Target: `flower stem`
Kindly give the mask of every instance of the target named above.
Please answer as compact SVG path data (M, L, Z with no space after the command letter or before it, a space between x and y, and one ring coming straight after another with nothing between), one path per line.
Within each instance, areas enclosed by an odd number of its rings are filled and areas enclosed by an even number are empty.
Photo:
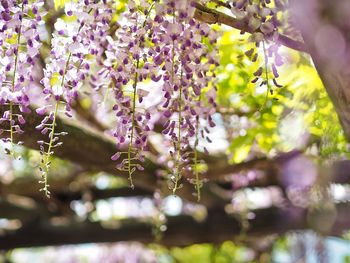
M179 186L179 182L181 175L180 167L181 149L181 123L182 117L181 113L182 109L181 110L182 93L182 89L181 84L179 88L178 107L179 107L178 112L178 137L176 146L177 154L176 160L175 175L175 177L173 191L174 196ZM175 71L174 73L175 57L175 39L171 42L173 43L172 50L172 70L171 75L172 84L175 85L174 83ZM173 10L173 23L175 23L176 19L175 7Z
M18 58L21 35L22 23L24 7L24 5L22 1L21 11L21 15L22 19L21 19L19 27L19 31L17 35L17 48L15 56L15 61L14 68L11 91L13 93L15 90L15 86L16 76L18 64ZM10 117L9 115L10 123L10 134L11 150L10 152L13 157L16 158L14 152L14 139L13 114L13 108L14 106L12 100L11 100L9 104L10 108Z
M134 189L134 185L133 183L132 176L133 170L131 162L131 156L133 140L135 129L135 120L136 100L137 89L138 79L138 73L139 63L140 61L138 57L136 65L136 69L134 81L133 86L133 99L132 114L132 118L131 137L129 142L128 153L128 170L130 185L132 189Z
M128 147L128 153L127 151L128 157L128 179L130 183L130 187L134 190L133 178L132 180L132 175L135 170L135 167L133 167L132 160L133 143L134 139L135 129L135 121L136 123L135 116L136 106L137 100L136 102L137 92L138 78L139 76L138 71L140 62L140 58L138 57L136 61L136 67L134 80L133 85L133 94L132 117L131 119L132 123L131 130L130 139ZM153 2L149 8L146 15L145 20L142 26L143 27L145 27L149 16L152 9L153 9L155 2Z
M195 143L194 156L195 174L196 182L195 186L197 197L197 202L199 202L201 198L201 193L200 188L201 190L201 185L199 176L198 165L198 152L196 148L198 144L198 139L197 137Z
M181 131L182 113L182 109L181 105L182 99L182 88L180 84L179 90L178 105L179 103L178 122L178 133L177 150L176 170L175 180L175 184L173 190L173 194L175 194L175 193L178 188L178 184L181 178L181 169L180 165L181 153Z
M44 186L41 190L42 192L43 190L45 194L49 199L50 195L50 191L48 189L49 185L48 184L48 174L51 163L51 158L52 154L51 151L53 144L53 138L55 131L56 122L56 118L58 110L59 102L58 104L58 100L55 105L55 107L52 125L52 129L50 135L50 139L48 149L46 153L44 155L44 165L43 179L42 183L43 182Z
M268 57L266 52L265 41L262 41L263 45L264 58L265 74L265 78L267 89L267 90L264 102L260 109L260 111L265 107L267 102L269 93L271 89L271 87L269 83L268 70Z
M199 202L201 197L201 190L200 192L201 186L200 177L198 167L198 152L197 148L199 143L199 125L200 125L199 121L199 117L197 117L196 120L196 131L194 147L194 169L196 184L195 182L195 187L197 195L197 202ZM201 95L199 98L199 103L201 100Z
M52 119L51 129L48 146L48 150L47 151L44 155L44 168L43 179L44 187L40 190L44 191L46 196L50 198L50 193L48 190L49 185L48 184L48 179L47 179L51 161L52 152L51 151L53 147L53 140L54 138L57 119L58 110L59 106L59 100L56 100L56 101L54 109L53 121ZM64 73L62 77L61 84L60 84L63 89L66 74L67 72L70 60L72 54L70 52L69 54L66 63Z
M147 22L147 18L148 19L153 8L155 4L155 0L151 5L147 11L147 12L144 23L143 22L143 27L145 27Z
M53 153L51 151L53 147L54 136L55 134L55 129L56 125L59 106L59 100L56 100L54 111L53 120L52 120L50 136L48 145L48 149L46 153L44 153L44 165L43 179L44 187L40 191L44 191L47 197L50 197L50 193L48 190L49 186L47 182L47 178L49 170L51 163L51 157ZM73 53L69 52L65 66L60 86L61 86L62 89L64 86L65 78L69 65L72 54ZM83 27L85 25L84 24L81 24L78 29L77 36ZM89 15L93 10L91 7L88 12Z

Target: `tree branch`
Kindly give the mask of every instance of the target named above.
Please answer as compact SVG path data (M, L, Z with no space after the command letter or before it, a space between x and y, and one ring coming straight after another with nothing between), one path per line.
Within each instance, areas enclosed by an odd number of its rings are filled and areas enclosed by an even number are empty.
M55 156L72 161L73 162L81 165L85 168L91 170L103 171L120 176L126 177L127 173L116 169L117 162L111 161L111 156L116 152L122 150L116 148L115 144L112 138L106 136L95 130L85 126L81 122L77 125L70 120L65 120L61 118L57 118L57 123L56 132L68 132L67 136L61 136L62 146L55 149ZM46 139L35 127L40 124L42 117L39 116L34 112L24 115L26 122L22 127L25 132L20 135L16 134L16 141L23 141L25 146L34 149L38 149L37 141ZM136 183L146 189L154 189L154 176L156 169L160 169L161 167L149 160L145 160L145 171L135 173L135 180L139 182ZM5 110L5 106L0 106L0 114L2 115ZM9 127L3 127L6 129Z
M127 241L137 241L147 244L155 241L152 235L152 226L146 223L142 223L135 221L127 220L118 222L118 227L105 227L98 223L82 222L76 223L72 222L68 224L59 226L50 224L49 222L39 222L35 225L31 225L17 231L0 236L0 249L10 249L22 247L29 247L55 245L87 243ZM166 246L185 246L197 243L220 243L226 240L231 240L238 236L241 232L241 224L236 218L226 214L221 210L215 210L208 211L208 217L202 222L197 222L192 218L187 216L169 217L167 224L167 228L160 243ZM329 211L320 211L310 214L305 209L293 207L285 208L275 208L273 207L254 211L255 218L249 221L249 228L246 235L256 237L283 233L292 230L309 228L309 221L316 223L312 226L317 228L317 223L327 215ZM337 215L332 221L326 231L327 235L341 235L343 230L350 227L350 222L348 219L350 215L349 204L339 204L337 207Z
M195 4L196 9L195 11L194 18L209 24L213 24L217 23L226 25L234 28L246 33L254 33L254 30L250 28L248 24L245 21L236 19L236 18L229 16L216 10L211 9L197 2ZM279 34L277 41L281 44L289 48L299 51L304 52L308 52L304 44L304 43L294 40L285 35Z
M63 145L55 150L55 156L71 161L84 167L85 169L93 171L103 171L118 176L127 178L127 174L118 170L115 167L116 163L109 158L118 151L113 140L98 132L78 124L74 124L70 121L57 118L57 132L66 131L68 135L62 137ZM278 185L282 186L281 167L282 163L300 155L300 151L296 151L288 153L282 154L274 159L262 158L258 158L238 164L230 165L225 155L215 156L209 156L202 154L198 157L207 163L209 170L202 176L212 182L231 182L233 174L244 171L255 170L259 170L264 172L264 176L248 183L250 185L255 186ZM157 178L156 174L158 169L164 169L160 165L148 159L145 163L145 171L135 173L134 177L136 187L149 192L153 192L160 187L164 194L171 194L164 179ZM44 139L42 134L34 128L41 122L41 117L34 113L25 114L26 123L22 128L26 131L15 139L23 141L25 146L34 149L38 148L37 141ZM201 203L210 207L220 202L220 197L212 194L207 182L203 188L204 193ZM194 200L192 194L194 190L192 185L184 182L184 187L177 192L178 195L189 201ZM57 189L53 179L53 191L64 191L68 188L68 184L59 184ZM36 191L39 185L35 184L30 187L22 188L24 194L29 191ZM9 193L10 190L5 187L0 187L0 192ZM4 110L5 106L0 106L0 116ZM342 180L347 180L347 176L343 178Z

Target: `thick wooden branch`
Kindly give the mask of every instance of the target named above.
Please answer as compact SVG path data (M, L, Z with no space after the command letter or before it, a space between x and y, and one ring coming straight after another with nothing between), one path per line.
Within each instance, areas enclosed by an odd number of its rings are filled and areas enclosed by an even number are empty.
M225 14L216 10L209 8L197 2L196 3L196 10L194 16L194 18L209 24L213 24L217 23L226 25L234 28L246 33L254 33L254 30L250 28L247 22L243 20L239 20L231 16ZM287 47L298 51L307 52L306 46L302 42L294 40L285 35L279 34L277 39L278 43Z
M69 207L69 202L73 200L80 200L86 198L88 195L88 200L92 201L95 200L106 199L116 197L152 196L154 192L145 190L137 187L133 190L128 186L117 188L98 189L94 186L79 183L77 186L71 189L70 185L75 182L73 178L63 178L50 180L50 190L52 198L61 202L68 202L67 207ZM8 196L14 195L27 197L37 201L48 200L39 190L37 180L20 178L7 185L0 183L0 196L5 198Z
M0 218L13 219L19 219L22 221L27 221L32 219L36 217L43 214L41 213L44 212L36 207L34 209L32 208L21 206L17 204L15 204L6 200L1 200L0 198Z
M100 133L79 124L74 124L69 121L58 118L57 127L57 131L67 131L69 135L62 137L63 145L56 150L55 155L81 165L86 169L98 171L103 171L126 178L126 174L119 171L115 168L116 163L110 160L110 156L119 150L115 146L113 140ZM263 158L259 158L233 165L228 164L227 156L212 156L200 155L208 163L208 172L202 176L212 182L217 182L222 183L229 182L233 178L230 175L244 171L255 170L259 170L263 172L264 176L258 178L243 187L277 185L283 186L283 176L281 176L281 165L286 162L300 155L299 151L282 154L274 159ZM157 182L156 171L162 167L148 159L145 164L145 171L134 173L135 186L142 191L151 192L160 187L166 193L171 193L167 188L166 183L161 180ZM39 131L34 128L42 119L34 112L25 116L27 123L22 127L26 132L15 139L23 141L26 147L38 149L37 141L44 139ZM14 194L27 196L31 196L35 192L37 193L39 186L33 181L7 186L0 186L0 194ZM211 193L211 188L208 182L204 185L201 203L210 206L215 205L219 202L221 197ZM177 192L180 196L190 201L195 201L195 197L193 197L194 187L187 182L183 182L184 188ZM55 180L49 177L49 181L52 186L52 193L62 193L68 190L69 180L66 182L55 182ZM348 175L343 175L342 180L348 181ZM0 114L4 110L4 106L0 106ZM338 183L338 178L334 178L330 180ZM136 193L130 189L130 194L136 194Z
M111 160L111 156L116 152L122 150L116 148L114 141L110 138L95 130L85 126L81 123L73 123L72 121L60 118L57 118L57 123L56 132L68 132L67 136L61 136L62 146L55 149L55 156L68 160L83 166L85 168L90 170L103 171L127 178L127 173L117 170L115 167L118 163ZM35 127L40 124L42 117L37 115L34 111L24 115L26 122L22 127L25 132L20 135L16 135L16 141L22 141L27 148L38 149L37 141L42 140L48 140ZM139 171L134 174L135 180L135 184L145 189L154 190L155 188L155 171L161 167L150 160L146 160L145 165L145 171ZM6 110L6 106L0 106L0 116Z
M50 187L53 199L49 200L39 192L36 180L25 178L19 178L10 184L6 185L0 183L0 196L4 198L15 195L30 198L41 204L48 205L52 202L58 202L68 208L72 200L84 200L93 201L115 197L133 197L137 196L144 197L153 197L153 191L146 190L137 187L133 190L127 187L104 189L99 189L92 185L88 184L80 184L72 190L69 186L74 180L74 176L51 180ZM304 157L296 151L281 155L272 160L264 159L257 159L247 163L246 169L249 170L248 164L255 169L261 169L265 175L253 179L233 184L230 182L226 183L212 182L205 183L204 194L214 193L222 197L222 205L231 200L233 191L244 188L260 188L276 186L283 190L290 186L287 179L284 174L282 166L289 162ZM336 161L328 170L328 174L323 174L322 178L314 178L320 185L326 185L330 183L337 184L350 184L350 160ZM309 172L310 167L305 167L306 173ZM263 163L254 164L257 160L259 160ZM243 169L241 165L237 165L238 168ZM298 166L297 162L291 165ZM22 219L19 214L17 219ZM7 217L5 213L2 217Z
M56 132L66 132L69 134L61 137L63 145L55 149L55 156L71 161L82 166L86 169L94 171L102 171L125 178L128 177L127 173L116 169L117 162L111 161L111 156L116 152L121 151L121 149L117 149L112 138L106 136L99 132L80 123L74 123L70 120L57 118ZM157 170L165 168L148 158L143 165L145 171L138 171L133 174L133 180L136 187L148 191L154 191L159 188L166 194L172 193L168 188L165 179L157 178ZM26 122L21 128L26 132L15 137L16 141L22 141L27 148L38 149L37 141L42 140L48 140L35 128L41 121L43 116L38 116L34 111L24 115ZM179 196L190 201L194 201L197 199L191 194L195 191L193 185L184 182L184 187L177 192ZM210 206L215 204L219 201L217 196L206 194L202 198L201 203ZM5 106L0 106L0 115L2 116L4 111L9 109ZM51 179L49 174L49 185ZM1 127L7 130L8 127Z
M136 241L148 244L155 241L151 231L152 227L149 224L129 221L117 223L118 227L105 227L98 223L71 223L59 226L53 225L47 222L38 222L17 231L0 236L0 249L10 249L22 247L28 247L99 242ZM330 220L325 233L329 235L341 235L343 230L350 227L349 214L349 206L346 204L337 205L337 217L329 211L319 211L314 213L308 214L305 209L297 208L271 208L254 211L255 215L254 219L249 221L250 225L247 235L250 237L255 236L265 236L273 234L283 233L292 230L309 228L308 220L317 231L318 222L326 219ZM167 224L167 228L160 243L166 246L185 246L197 243L220 243L227 240L234 240L241 232L241 225L235 218L226 214L221 210L213 210L208 212L208 216L206 220L202 222L197 222L190 217L182 216L169 218Z
M116 169L115 167L117 163L111 160L111 156L116 152L122 150L116 148L114 141L101 133L79 123L73 123L69 120L57 118L57 123L56 132L68 132L68 135L60 137L63 145L55 150L55 156L71 161L82 166L86 169L97 171L104 171L108 173L127 178L127 174ZM247 162L247 164L233 165L229 165L226 156L206 156L202 155L210 168L208 172L204 177L214 181L230 172L235 172L246 168L250 169L259 164L261 160ZM38 149L37 141L47 139L35 128L41 121L42 117L37 115L34 111L31 113L25 114L26 124L22 126L24 133L15 137L16 141L22 141L27 148ZM163 167L149 159L144 164L145 170L136 172L133 176L136 187L149 191L153 191L158 188L156 172ZM186 182L184 182L184 187L178 191L178 194L186 199L194 201L196 199L191 195L194 191L194 187ZM203 195L203 204L211 204L216 201L212 200L215 197L208 195ZM7 109L6 106L0 106L0 116Z

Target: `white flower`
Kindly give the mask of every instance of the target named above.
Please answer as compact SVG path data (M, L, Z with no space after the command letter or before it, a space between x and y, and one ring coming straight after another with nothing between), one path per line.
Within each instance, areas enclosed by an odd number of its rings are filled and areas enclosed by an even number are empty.
M73 68L69 70L68 69L67 74L66 72L68 78L66 79L69 80L77 80L78 78L78 73L76 68Z
M74 12L77 11L77 5L76 3L72 1L73 2L69 2L65 3L65 13L69 15L70 15L70 12Z
M52 91L55 96L61 96L63 94L63 90L62 86L58 84L59 85L53 85L52 87Z
M58 31L65 30L67 26L65 22L60 18L59 17L54 25L55 30Z

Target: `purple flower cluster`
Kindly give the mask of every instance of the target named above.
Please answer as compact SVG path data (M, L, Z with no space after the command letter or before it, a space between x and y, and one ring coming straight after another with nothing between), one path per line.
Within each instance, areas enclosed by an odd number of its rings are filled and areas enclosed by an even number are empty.
M37 84L33 75L40 55L39 50L42 44L39 34L39 27L45 14L43 0L28 3L28 1L1 0L0 11L0 85L0 104L8 106L0 121L9 123L9 130L0 129L0 133L8 133L4 140L13 144L14 134L23 132L20 126L25 123L25 119L20 112L27 112L31 103L28 92L41 87L42 93L36 95L43 103L36 109L36 113L44 118L36 128L47 138L38 142L42 158L40 167L44 193L49 196L47 177L51 164L51 159L55 148L61 145L60 136L67 134L56 129L58 114L62 112L70 118L73 113L72 107L77 99L81 88L91 86L93 91L105 93L112 90L114 102L112 109L115 119L113 133L116 143L126 151L118 152L111 157L114 161L120 160L116 167L128 173L131 186L133 173L144 169L143 165L149 145L148 138L155 122L163 124L164 145L168 146L169 153L166 162L169 168L167 174L170 180L170 187L175 192L180 186L180 181L183 176L193 173L188 179L195 184L198 193L201 183L197 167L199 163L198 152L201 139L210 142L209 128L215 126L212 116L215 112L215 69L218 64L218 52L215 44L219 34L206 24L193 19L195 4L193 0L128 1L127 10L119 17L117 23L112 19L116 3L112 0L79 0L66 3L63 16L57 18L52 35L48 37L51 47L49 55L44 60L43 78ZM158 95L158 100L152 101L154 94Z
M46 65L46 69L44 69L44 77L41 81L44 87L43 91L46 101L54 100L62 102L65 106L65 114L71 116L71 106L78 96L78 89L84 84L84 80L90 76L92 64L102 56L101 42L106 36L112 11L108 6L86 1L73 2L65 6L66 16L76 16L75 22L67 22L59 18L55 24L55 29L51 43L52 49ZM37 112L42 113L44 108ZM51 113L54 107L51 107ZM50 108L46 106L45 109Z
M216 91L214 86L215 68L218 64L217 49L210 51L209 46L203 43L205 38L213 47L219 35L206 24L198 22L192 18L195 10L193 1L178 1L168 0L161 4L156 5L155 28L152 40L155 46L154 62L158 70L151 78L156 81L162 75L162 85L163 97L162 108L165 121L164 128L162 133L167 136L171 148L169 152L172 160L169 173L170 181L169 187L174 191L180 187L179 183L186 170L196 170L193 164L197 165L196 153L192 154L197 151L198 141L201 137L209 139L205 133L210 133L206 126L215 127L212 117L216 106L215 101ZM200 119L206 124L201 128ZM196 179L196 184L201 184Z
M119 145L127 145L127 151L123 152L118 152L110 158L116 162L122 155L123 159L117 166L118 169L128 172L131 186L133 188L132 175L136 170L143 170L142 163L145 157L144 152L148 148L147 143L148 133L151 129L149 123L151 117L150 108L146 108L143 102L149 92L139 87L139 84L149 78L151 73L158 69L152 65L152 49L146 42L147 38L147 34L151 34L153 26L149 16L154 6L143 0L140 6L136 6L135 1L129 1L128 6L128 12L123 13L119 28L115 34L115 38L111 37L107 39L108 43L106 49L106 58L104 62L104 68L100 71L99 75L108 80L108 83L112 88L114 94L115 102L113 108L117 122L113 135L116 139Z
M26 123L25 119L22 114L29 111L29 106L30 102L28 92L34 82L33 69L38 59L41 43L37 28L42 21L42 16L43 12L39 13L43 4L41 0L30 4L25 0L22 2L11 0L2 0L0 7L0 53L2 54L0 58L0 105L7 105L9 109L4 112L0 119L0 123L8 122L10 128L6 130L0 128L0 133L7 133L3 140L11 144L11 149L6 149L7 153L14 155L13 147L14 143L14 134L24 133L20 126Z
M267 92L273 94L273 90L270 84L270 75L272 75L272 81L274 86L279 88L283 87L277 83L277 79L279 76L277 68L283 64L282 58L279 54L278 33L277 27L281 24L278 18L278 12L283 11L285 6L278 0L270 1L272 0L264 0L257 3L244 0L240 0L233 3L231 10L235 17L245 22L253 32L250 38L250 41L254 42L258 48L262 42L263 52L263 57L264 63L254 74L254 78L251 83L257 83L260 79L260 86L265 85L267 86ZM253 62L257 61L259 56L259 52L253 48L245 52L246 56ZM271 38L273 40L273 44L271 44L267 47Z
M160 3L150 3L142 0L139 6L133 1L128 1L128 9L122 16L115 38L109 36L104 65L99 74L114 91L115 103L113 109L117 118L116 127L113 134L120 145L127 145L127 152L118 152L112 156L112 160L117 160L122 157L122 161L117 165L118 169L128 172L131 185L132 185L132 174L137 170L143 170L141 164L144 160L144 153L148 146L148 133L151 129L149 124L155 108L161 112L161 119L165 125L162 133L166 136L164 144L169 145L170 160L170 178L173 182L172 189L176 191L184 169L193 166L190 152L196 151L199 134L206 138L208 129L200 129L200 119L204 120L207 126L215 126L211 116L215 110L215 88L213 87L214 69L218 64L217 49L210 51L208 45L203 44L203 39L208 39L209 45L214 46L218 35L205 24L199 23L192 18L194 11L194 4L190 1L173 1L167 0ZM141 83L151 80L155 86L160 86L162 98L154 107L146 107L143 103L145 97L151 92L159 92L140 88Z
M47 180L47 176L51 163L51 158L54 148L63 144L59 140L59 136L65 134L65 132L56 133L55 130L57 115L63 105L64 107L64 113L71 118L71 107L78 96L78 91L85 81L93 73L91 69L94 63L100 61L103 53L101 46L107 35L109 24L112 14L112 10L105 0L101 3L98 1L90 2L86 0L77 3L73 2L65 6L65 12L67 17L76 17L73 22L67 22L60 17L54 25L55 29L51 42L52 49L44 70L44 78L40 81L44 87L43 90L44 98L47 103L35 111L40 115L45 115L48 111L48 114L36 128L44 135L48 134L48 142L39 140L40 150L42 157L41 169L44 187L41 189L49 196Z

